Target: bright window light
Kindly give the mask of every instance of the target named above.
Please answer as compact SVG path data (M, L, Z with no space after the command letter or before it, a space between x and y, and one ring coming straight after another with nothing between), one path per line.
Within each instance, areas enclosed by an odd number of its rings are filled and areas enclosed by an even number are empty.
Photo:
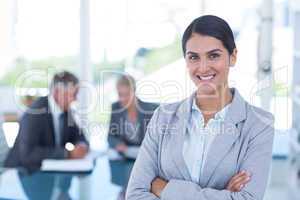
M10 148L13 147L15 141L19 130L19 123L17 122L4 122L2 125L5 137L7 143Z

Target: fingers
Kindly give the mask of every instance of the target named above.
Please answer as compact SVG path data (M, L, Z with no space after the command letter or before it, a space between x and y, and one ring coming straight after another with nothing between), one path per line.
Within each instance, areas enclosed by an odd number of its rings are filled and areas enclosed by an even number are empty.
M165 187L167 183L168 182L164 180L159 177L157 177L152 181L151 186L151 192L155 195L160 198L161 193L162 191Z
M241 191L241 190L245 185L245 184L249 182L251 177L250 173L245 172L247 171L243 171L239 173L232 177L226 189L227 189L233 192L237 192Z
M250 178L250 177L251 176L246 173L242 173L242 174L234 178L231 182L232 185L235 185L239 183L242 183L246 181Z
M227 185L227 189L231 190L232 186L233 188L233 183L237 178L241 177L244 173L244 171L243 171L241 172L240 172L232 177Z
M242 177L241 177L238 179L232 184L234 186L232 186L234 191L241 191L242 188L250 181L250 177L246 175Z

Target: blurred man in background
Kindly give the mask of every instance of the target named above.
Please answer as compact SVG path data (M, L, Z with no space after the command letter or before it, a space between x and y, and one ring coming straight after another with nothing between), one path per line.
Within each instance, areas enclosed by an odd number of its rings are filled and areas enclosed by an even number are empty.
M23 167L30 170L36 170L40 168L41 164L44 159L66 159L83 158L88 151L88 143L83 133L76 124L70 112L70 106L73 101L75 101L78 91L78 80L76 76L68 72L64 71L55 75L51 83L49 96L39 98L35 101L32 104L24 114L21 119L19 132L14 145L8 155L5 163L6 167ZM65 147L67 143L73 144L75 148L67 150Z

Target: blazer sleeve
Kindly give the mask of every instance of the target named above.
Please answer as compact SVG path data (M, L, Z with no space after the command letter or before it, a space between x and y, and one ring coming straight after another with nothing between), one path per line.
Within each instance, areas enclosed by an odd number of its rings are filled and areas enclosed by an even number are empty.
M158 147L159 133L158 116L160 111L156 110L150 122L149 122L145 138L142 144L137 158L134 165L128 185L127 190L126 196L126 200L158 200L160 199L150 192L152 180L158 176Z
M252 138L249 143L246 155L241 165L241 169L251 173L251 179L240 192L232 192L225 189L221 190L217 190L212 188L202 188L198 185L194 183L182 180L170 180L165 188L162 193L161 199L164 200L174 200L172 199L189 200L191 199L198 200L263 200L263 199L267 184L269 175L269 171L272 157L272 148L273 144L274 130L273 125L274 121L273 116L271 120L273 122L272 125L266 125L252 130L251 134L253 134Z
M88 147L89 145L89 143L86 138L83 130L77 127L78 131L76 133L75 140L74 144L85 143Z
M21 164L26 167L31 168L39 167L43 159L49 158L56 159L61 159L65 158L66 152L64 148L58 147L49 147L41 146L39 142L39 137L38 135L43 133L41 129L45 127L40 125L43 124L43 120L39 115L25 114L22 119L20 123L20 128L18 142L19 140L19 144L18 152L20 159Z

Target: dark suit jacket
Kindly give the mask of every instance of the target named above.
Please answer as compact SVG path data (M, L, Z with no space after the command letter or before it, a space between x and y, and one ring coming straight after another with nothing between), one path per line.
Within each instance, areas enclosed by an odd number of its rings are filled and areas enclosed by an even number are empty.
M138 99L137 100L137 108L138 114L137 118L139 125L138 129L137 130L138 141L139 142L133 143L126 138L124 134L125 128L125 121L127 113L127 110L122 107L119 101L112 104L112 111L109 128L108 139L109 144L110 148L114 148L115 146L121 142L123 142L129 146L133 145L137 146L141 145L142 142L144 138L147 126L152 116L154 111L157 107L158 106L157 104L144 102Z
M73 119L69 113L68 116L68 126L65 126L61 140L60 146L55 146L55 139L54 126L51 112L49 107L48 98L46 97L41 97L34 102L25 113L22 117L20 121L20 127L19 132L14 145L10 151L6 159L5 164L6 167L24 167L31 170L35 170L40 168L43 159L62 159L66 158L66 151L64 147L67 142L75 144L79 142L84 142L88 144L83 134L82 130L80 130Z

